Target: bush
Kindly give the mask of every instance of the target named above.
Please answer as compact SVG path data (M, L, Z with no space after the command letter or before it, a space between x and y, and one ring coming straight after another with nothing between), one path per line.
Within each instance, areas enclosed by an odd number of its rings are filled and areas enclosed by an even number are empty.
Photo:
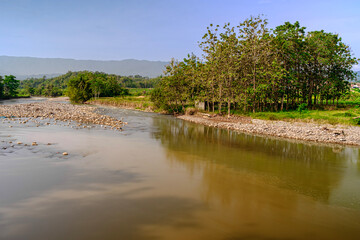
M299 105L297 109L297 111L301 114L303 112L307 111L307 104L305 103L303 103Z
M355 117L356 115L350 112L345 112L344 115L346 117Z
M274 114L269 114L268 117L269 120L278 120L278 117Z
M360 125L360 118L358 117L354 118L353 117L352 121L354 124L359 125Z

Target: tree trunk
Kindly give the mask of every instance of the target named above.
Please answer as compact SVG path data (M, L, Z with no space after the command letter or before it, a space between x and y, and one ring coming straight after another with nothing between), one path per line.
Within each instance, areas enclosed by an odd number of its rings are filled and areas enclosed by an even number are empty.
M308 99L307 103L309 107L312 105L312 86L313 88L312 84L313 86L312 81L311 79L309 90L308 97Z
M254 63L254 69L253 84L253 113L255 113L256 103L255 105L256 95L256 63Z
M245 89L245 99L244 112L247 112L247 94Z
M228 117L230 117L230 112L231 104L230 100L228 100Z

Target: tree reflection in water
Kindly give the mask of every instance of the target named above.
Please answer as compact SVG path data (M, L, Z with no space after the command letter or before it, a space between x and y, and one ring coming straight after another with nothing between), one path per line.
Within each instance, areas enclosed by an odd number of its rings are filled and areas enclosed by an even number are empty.
M153 137L161 141L162 145L167 149L168 159L181 163L191 171L203 170L204 180L209 187L206 196L220 195L226 203L236 189L238 178L243 175L216 176L224 171L218 171L219 168L252 176L253 181L260 181L303 194L321 202L328 203L332 190L338 186L350 161L356 163L359 167L359 152L357 148L332 147L318 144L297 142L237 133L232 131L198 125L183 121L166 118L153 118L154 126L158 127L159 131L153 133ZM211 191L221 191L221 194L212 194ZM347 201L344 201L345 206Z

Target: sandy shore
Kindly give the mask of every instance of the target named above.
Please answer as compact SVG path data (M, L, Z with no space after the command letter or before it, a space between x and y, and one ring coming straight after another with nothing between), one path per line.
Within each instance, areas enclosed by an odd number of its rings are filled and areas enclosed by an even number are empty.
M177 117L180 119L208 126L226 129L229 129L245 133L273 136L283 138L307 141L336 144L360 146L360 127L354 126L337 125L335 126L328 124L321 124L298 122L272 121L263 120L244 117L233 117L229 118L225 117L215 116L199 113L195 115L183 115Z

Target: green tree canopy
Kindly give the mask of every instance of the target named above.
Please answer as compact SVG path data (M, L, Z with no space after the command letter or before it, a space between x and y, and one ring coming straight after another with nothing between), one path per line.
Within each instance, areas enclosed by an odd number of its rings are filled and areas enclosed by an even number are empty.
M319 31L305 32L306 28L301 26L299 22L292 23L286 22L272 30L267 27L267 20L260 16L249 18L234 27L228 22L222 28L218 25L210 24L199 45L202 51L202 59L192 55L180 62L173 60L167 68L165 75L161 79L152 97L155 102L177 111L187 105L192 105L195 100L205 101L209 110L217 108L220 114L224 108L223 103L227 103L228 115L232 107L244 111L279 111L297 108L301 104L305 104L309 107L321 104L328 104L329 100L336 101L343 95L349 92L349 81L355 79L355 74L352 70L352 66L358 63L358 59L352 56L349 46L342 42L341 38L336 34Z
M19 86L20 82L19 80L16 80L16 77L12 75L5 75L5 77L3 81L3 88L4 94L2 94L6 97L16 97L17 95L17 90Z

